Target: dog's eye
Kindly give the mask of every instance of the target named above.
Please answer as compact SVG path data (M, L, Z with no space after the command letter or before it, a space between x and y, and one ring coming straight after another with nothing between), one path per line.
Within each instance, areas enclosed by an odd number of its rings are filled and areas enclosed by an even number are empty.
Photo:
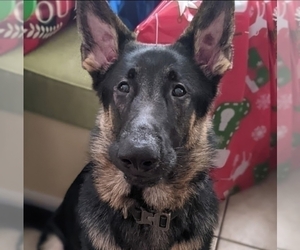
M129 93L130 89L130 87L127 82L124 81L120 83L117 88L118 88L119 91L125 93Z
M172 95L176 97L181 97L185 95L186 93L186 91L184 87L180 85L176 85L172 92Z

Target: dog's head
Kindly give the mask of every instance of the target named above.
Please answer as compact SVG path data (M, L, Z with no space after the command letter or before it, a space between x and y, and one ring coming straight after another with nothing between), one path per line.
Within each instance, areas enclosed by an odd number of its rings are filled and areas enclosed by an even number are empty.
M89 72L93 79L93 87L100 99L102 108L97 123L97 128L94 132L92 147L92 155L94 159L103 162L104 158L122 171L128 183L136 186L147 187L179 177L190 167L182 166L184 157L188 155L192 159L191 153L200 156L203 152L207 152L207 139L210 121L208 115L211 104L217 93L218 84L222 76L232 65L232 40L234 32L234 1L203 1L197 13L187 29L175 43L170 45L149 45L136 42L134 33L129 30L111 10L106 1L93 0L95 1L78 1L77 16L78 26L82 36L81 52L82 56L82 66ZM204 168L209 166L199 166Z

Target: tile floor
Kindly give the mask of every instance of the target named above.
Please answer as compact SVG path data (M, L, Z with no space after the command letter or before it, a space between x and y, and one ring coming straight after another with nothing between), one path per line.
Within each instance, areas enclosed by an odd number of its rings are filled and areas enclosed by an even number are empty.
M255 249L266 250L276 250L277 224L277 212L276 208L277 202L277 188L276 186L277 182L276 173L272 173L265 182L230 197L220 205L220 226L216 229L214 242L212 250L251 250Z

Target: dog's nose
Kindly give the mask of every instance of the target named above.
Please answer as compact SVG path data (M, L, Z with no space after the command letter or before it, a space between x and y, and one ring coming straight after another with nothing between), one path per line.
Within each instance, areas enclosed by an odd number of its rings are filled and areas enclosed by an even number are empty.
M148 143L144 142L138 142L128 139L130 140L125 140L120 146L118 154L119 159L121 160L123 165L127 168L133 168L140 171L148 171L152 169L156 166L157 161L158 163L159 154L158 156L159 151L152 145Z

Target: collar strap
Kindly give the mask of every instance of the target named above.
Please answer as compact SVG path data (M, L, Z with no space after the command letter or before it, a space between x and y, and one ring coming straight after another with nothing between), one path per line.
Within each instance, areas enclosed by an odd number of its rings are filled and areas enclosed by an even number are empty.
M149 212L142 208L130 207L129 211L132 215L137 223L140 224L145 224L152 225L154 228L159 229L165 231L169 230L171 221L172 220L178 215L176 212L170 213L172 212L166 213L155 213Z

